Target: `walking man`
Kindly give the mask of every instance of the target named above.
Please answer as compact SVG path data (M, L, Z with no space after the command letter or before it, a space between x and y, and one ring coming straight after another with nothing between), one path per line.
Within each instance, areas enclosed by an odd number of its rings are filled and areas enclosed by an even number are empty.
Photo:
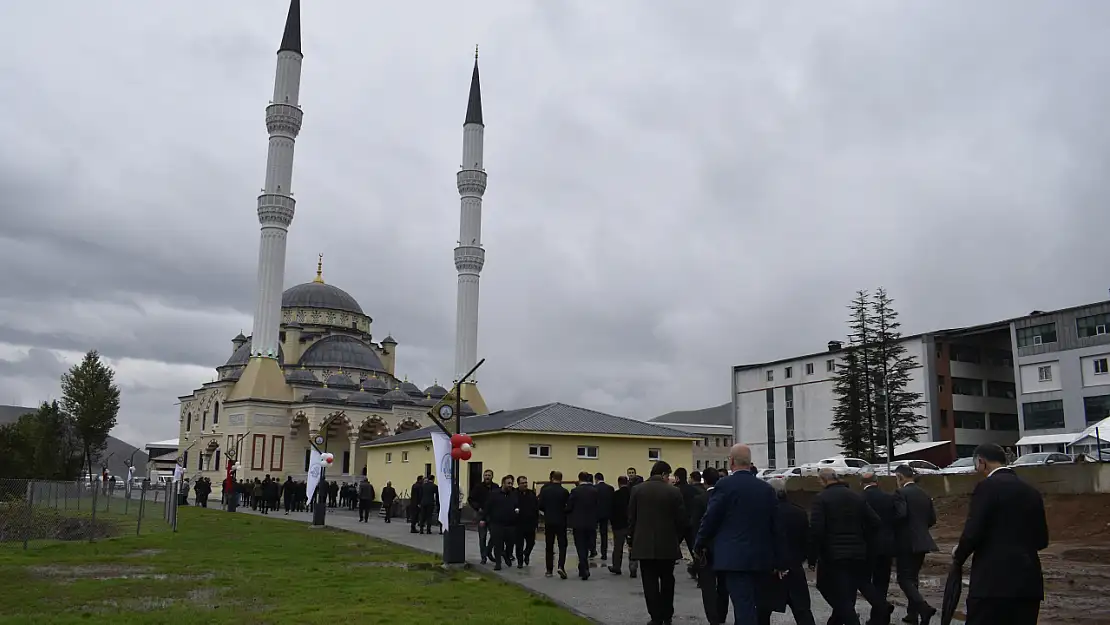
M622 475L618 477L618 487L614 493L612 501L612 510L610 518L614 541L613 546L613 559L609 569L611 573L618 575L622 574L622 567L628 532L628 508L631 492L628 478Z
M514 477L506 474L501 481L501 488L491 492L484 509L485 513L485 520L490 530L494 564L494 570L502 570L502 561L507 565L511 565L511 551L515 543L514 532L517 522L517 516L519 512L517 492L514 487Z
M772 612L785 612L786 606L791 609L796 625L816 625L812 611L810 594L804 568L808 553L809 525L807 513L802 508L788 500L786 496L786 481L782 478L774 478L769 483L777 497L775 523L783 551L783 562L787 567L784 576L771 575L768 601L758 601L758 625L770 625Z
M384 523L391 523L392 511L392 507L397 495L396 491L392 486L391 480L387 482L381 493L382 505L384 513Z
M542 487L538 496L538 509L544 520L545 538L545 553L546 577L552 577L554 561L554 546L557 541L559 550L557 571L560 579L567 579L565 568L567 551L567 513L568 501L570 494L562 484L563 474L558 470L549 472L549 482Z
M439 498L439 490L435 482L435 476L428 475L421 491L419 522L421 535L424 533L431 534L431 528L436 519L436 511L440 503Z
M537 494L530 488L528 478L522 475L517 478L518 500L518 508L515 541L517 563L518 569L530 563L530 557L535 545L535 536L539 518Z
M408 513L411 533L418 533L417 525L420 521L420 505L423 494L424 480L424 476L417 476L415 483L411 486L408 507Z
M667 462L660 460L653 465L648 479L631 492L628 512L629 531L632 548L630 558L638 560L647 609L653 624L665 625L670 623L674 612L674 595L675 587L674 566L682 557L680 544L688 528L689 519L684 508L680 491L669 482L672 470Z
M568 523L572 531L575 546L578 559L578 571L580 579L584 581L589 579L589 557L593 534L595 533L598 521L598 496L596 488L590 482L591 475L587 472L579 472L579 484L570 492L567 502Z
M359 518L360 522L368 522L370 515L370 510L375 494L373 486L369 483L368 478L364 476L358 487L358 504Z
M878 529L873 536L871 544L870 569L871 582L879 596L889 603L889 590L895 542L895 531L896 517L895 496L885 492L879 487L876 475L872 472L865 472L861 477L864 499L879 518L880 522ZM871 614L872 622L883 614ZM887 611L892 613L893 607L892 603Z
M928 625L937 611L922 596L919 590L920 571L927 553L939 550L930 533L930 528L936 524L936 515L931 496L915 484L915 470L907 465L900 465L894 470L899 487L894 496L896 522L895 531L896 579L908 602L907 617L911 619L915 616L920 619L920 625Z
M494 474L492 470L488 469L483 472L482 481L471 489L468 498L468 505L474 510L479 521L478 531L479 549L482 564L486 564L490 548L489 531L485 521L481 520L484 516L484 508L490 494L496 487L493 481Z
M600 545L601 561L607 561L609 528L613 505L614 487L604 482L604 475L598 471L594 476L598 497L598 521L597 532ZM591 557L597 555L596 544L591 543Z
M954 564L961 567L974 553L966 602L967 625L1035 625L1038 620L1040 605L1044 598L1043 575L1038 552L1049 545L1049 536L1042 495L1005 466L1006 454L997 444L983 444L976 449L974 455L976 470L985 477L974 489L965 526L954 555Z
M723 625L727 617L730 601L727 589L725 571L718 572L713 567L713 546L712 541L698 549L694 550L694 572L701 592L704 612L710 625ZM694 529L689 533L697 534L707 509L709 500L714 494L719 475L715 468L709 467L702 476L707 489L695 497L691 503L691 524Z

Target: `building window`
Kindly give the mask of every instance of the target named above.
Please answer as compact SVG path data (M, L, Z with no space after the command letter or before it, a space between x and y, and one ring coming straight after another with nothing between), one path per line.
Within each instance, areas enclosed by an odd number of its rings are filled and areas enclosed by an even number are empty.
M814 372L814 364L812 363L806 363L805 367L805 371L806 375L812 375Z
M986 429L986 416L984 412L966 411L955 410L953 414L954 427L964 429L975 429L982 430Z
M307 473L309 470L309 466L311 455L311 449L305 449L304 460L304 468L303 470ZM387 463L388 461L388 453L387 455Z
M192 431L191 430L191 413L187 413L186 420L186 429L185 427L186 432Z
M984 352L984 359L985 363L990 365L1010 368L1014 366L1012 352L1007 350L991 349L986 349Z
M956 452L957 456L961 458L972 457L977 447L976 445L956 445Z
M212 423L214 426L219 424L219 411L220 405L218 401L213 404L213 412Z
M1110 417L1110 395L1085 397L1084 402L1085 418L1088 425L1096 423ZM1106 432L1099 432L1100 437L1106 436Z
M202 431L206 429L207 425L207 423L208 411L203 411L202 416L202 424L200 429L202 430Z
M787 467L795 467L796 457L795 420L793 390L792 386L785 387L786 401L786 413L785 417L786 423L786 439Z
M709 447L710 445L710 441L709 437L704 437L703 439L703 443L705 447Z
M1001 381L987 380L987 395L990 397L1012 399L1016 399L1016 387L1014 383Z
M701 470L702 466L702 462L701 460L697 460L696 463L696 468L697 470Z
M577 457L580 459L598 459L598 446L577 446Z
M1024 403L1022 409L1025 430L1040 430L1066 427L1062 400L1050 400L1048 401Z
M1051 365L1038 366L1038 377L1040 382L1047 382L1052 381L1052 369Z
M952 391L953 395L983 396L983 381L978 379L951 377Z
M529 457L536 458L551 458L551 445L530 444L528 448L529 452Z
M1001 413L991 413L989 421L989 429L996 431L1019 431L1019 424L1017 414Z
M792 367L785 367L784 372L784 378L788 379L792 378Z
M768 440L768 468L772 469L776 468L776 452L774 406L774 393L773 389L767 389L766 394L767 442Z
M766 379L769 383L770 382L774 380L774 377L773 370L767 370L766 373Z
M830 360L826 360L826 371L829 372L833 372L835 369L835 360L833 359L828 359Z
M409 452L407 451L402 451L402 455L401 460L404 464L405 463L409 462Z
M952 344L949 351L950 355L950 360L975 364L981 363L981 355L979 349L973 346L965 345Z
M343 451L342 458L342 474L346 475L350 473L350 464L351 458L350 451Z
M1090 338L1095 336L1104 335L1110 332L1110 313L1104 313L1077 318L1076 323L1078 338Z
M1108 368L1108 360L1109 359L1105 358L1093 360L1094 372L1097 375L1107 374L1109 369Z
M1055 322L1033 326L1020 328L1016 330L1017 347L1021 348L1057 342L1057 334Z
M662 452L660 448L648 448L648 460L651 462L657 462L662 460Z
M385 462L388 464L392 463L392 453L388 451L385 455Z

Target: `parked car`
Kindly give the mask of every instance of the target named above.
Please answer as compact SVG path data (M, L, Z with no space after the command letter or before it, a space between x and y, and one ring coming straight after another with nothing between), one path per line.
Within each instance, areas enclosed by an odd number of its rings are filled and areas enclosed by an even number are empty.
M974 457L966 457L958 459L939 471L942 474L948 475L955 474L970 474L975 473L976 469L975 468Z
M856 458L849 458L842 456L837 456L828 458L802 466L802 473L808 475L816 475L821 469L828 468L833 468L838 475L851 475L865 472L872 469L872 465L864 460Z
M802 471L800 467L792 467L790 468L786 468L774 470L764 479L781 478L786 479L792 477L799 477L802 475Z
M907 465L914 469L917 474L925 475L930 474L936 474L940 472L940 468L929 462L922 460L912 459L914 460L894 460L889 464L891 473L896 470L898 466ZM887 475L887 463L877 463L872 467L876 475Z
M1057 464L1070 464L1074 463L1073 458L1067 454L1055 452L1042 452L1038 453L1032 453L1023 455L1015 460L1011 466L1041 466Z

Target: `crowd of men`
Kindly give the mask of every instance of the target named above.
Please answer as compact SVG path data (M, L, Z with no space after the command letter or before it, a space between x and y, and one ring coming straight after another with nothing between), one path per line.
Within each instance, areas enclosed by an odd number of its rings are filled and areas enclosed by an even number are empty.
M576 485L568 491L558 470L537 493L524 476L505 475L496 485L492 470L470 491L467 502L477 515L480 559L499 571L504 566L528 567L542 519L545 575L567 579L568 533L578 556L578 579L589 580L591 558L608 559L610 529L613 539L609 573L621 576L628 544L628 575L641 578L650 625L670 625L674 616L675 568L683 559L683 542L693 556L688 571L698 582L708 623L725 624L730 604L737 625L770 624L771 614L790 611L798 625L814 625L806 568L815 572L816 588L832 610L829 625L890 625L896 607L889 601L892 577L908 604L902 623L932 625L939 613L920 593L920 573L927 554L939 550L930 533L937 520L931 496L917 485L914 469L904 465L896 469L897 490L885 493L873 472L861 475L862 491L852 490L831 467L819 472L823 490L814 497L809 513L787 498L784 479L757 479L748 446L737 444L729 452L729 473L712 468L690 475L659 460L646 481L631 468L611 487L602 474L579 473ZM968 625L1035 625L1043 596L1043 583L1038 552L1049 545L1042 495L1007 468L1005 451L990 443L975 450L975 467L986 479L976 486L961 540L953 552L951 566L958 571L973 554L966 612ZM430 533L439 499L434 482L418 479L409 513L413 532ZM856 602L861 595L870 607L864 622L856 612Z

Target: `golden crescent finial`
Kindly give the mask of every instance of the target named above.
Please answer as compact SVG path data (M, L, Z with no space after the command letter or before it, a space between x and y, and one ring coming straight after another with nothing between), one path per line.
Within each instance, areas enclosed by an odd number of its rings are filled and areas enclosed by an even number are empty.
M317 273L315 278L313 282L320 283L324 283L322 276L322 253L318 255Z

